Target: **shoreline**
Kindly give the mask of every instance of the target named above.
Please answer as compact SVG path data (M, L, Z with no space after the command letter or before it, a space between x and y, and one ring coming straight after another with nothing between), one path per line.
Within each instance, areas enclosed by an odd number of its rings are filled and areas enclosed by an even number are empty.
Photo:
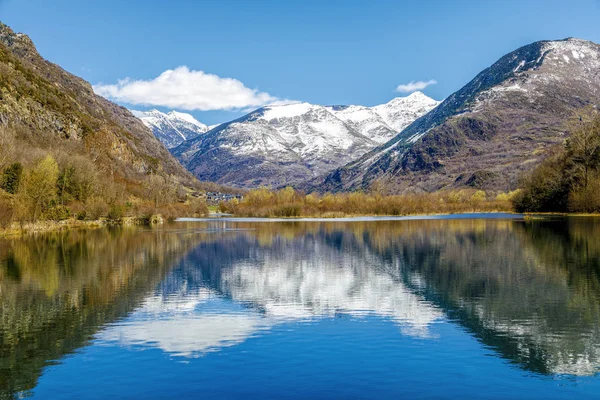
M253 217L230 215L219 217L191 218L177 218L175 222L223 221L248 222L333 222L388 221L446 219L476 219L480 216L487 216L490 218L524 218L525 214L503 211L480 211L476 212L448 213L422 214L394 215L372 215L364 214L329 217L310 216L292 217Z
M348 222L430 220L471 219L500 219L504 218L511 219L522 219L528 221L553 217L600 217L600 214L580 213L519 213L511 211L476 211L472 212L448 213L397 215L353 215L329 217L312 216L300 217L249 217L223 214L197 218L185 217L175 219L173 222L213 222L218 221L229 222ZM0 238L5 238L70 230L106 228L113 226L144 226L161 225L166 221L160 216L153 216L150 220L139 217L126 217L119 221L110 221L105 219L85 221L70 219L62 221L40 221L26 224L22 227L17 223L13 223L10 228L0 229Z
M118 221L113 221L105 219L93 220L78 220L73 218L60 221L43 221L31 222L25 223L22 227L19 223L15 222L8 228L0 229L0 238L15 237L36 234L65 231L69 230L90 229L96 229L114 226L148 226L162 224L165 220L159 215L150 218L138 217L125 217Z

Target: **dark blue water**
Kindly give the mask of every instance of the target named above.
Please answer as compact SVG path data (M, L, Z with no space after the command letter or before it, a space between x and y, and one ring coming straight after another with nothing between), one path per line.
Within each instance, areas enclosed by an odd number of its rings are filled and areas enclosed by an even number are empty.
M525 221L517 218L415 220L254 222L233 220L181 222L153 230L141 229L76 232L2 241L0 255L2 309L1 398L29 396L54 399L159 398L591 398L600 397L600 245L600 219L580 218Z

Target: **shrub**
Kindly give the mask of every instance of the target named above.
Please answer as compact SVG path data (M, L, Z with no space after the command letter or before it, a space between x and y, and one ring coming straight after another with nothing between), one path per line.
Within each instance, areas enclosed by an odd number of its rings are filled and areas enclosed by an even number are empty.
M569 182L565 173L566 168L564 153L560 153L547 159L534 170L529 177L525 179L522 185L522 190L513 197L513 204L517 212L538 212L567 211L570 188Z
M70 216L70 211L67 207L60 205L55 205L48 208L42 215L43 219L55 221L60 221L68 219Z
M108 211L108 206L104 200L98 197L93 197L87 200L85 207L88 217L93 220L97 220L106 215Z
M115 222L120 222L124 216L125 212L125 209L123 205L115 204L113 204L110 208L107 215L107 219L110 221Z
M192 198L189 202L189 206L191 215L194 216L205 216L209 214L209 210L206 202L204 198L203 198L197 197L199 198Z
M473 201L477 203L482 202L486 200L486 195L485 191L479 190L472 194L471 199Z
M445 213L475 211L490 211L511 210L511 204L507 201L495 200L488 200L488 196L484 191L472 189L463 189L458 191L384 196L378 192L370 194L360 192L332 194L328 193L321 197L317 194L301 195L288 188L275 192L268 192L264 187L257 190L252 190L240 201L235 200L223 202L219 205L220 210L242 216L255 217L283 217L349 215L400 215L424 213Z
M600 212L600 177L597 173L595 176L588 178L587 187L582 187L572 191L569 196L569 211L587 213L595 213Z

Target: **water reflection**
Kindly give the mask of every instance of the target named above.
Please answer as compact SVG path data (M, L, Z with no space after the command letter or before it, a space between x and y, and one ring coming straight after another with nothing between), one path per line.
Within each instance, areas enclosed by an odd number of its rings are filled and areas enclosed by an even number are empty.
M358 242L347 248L336 234L328 239L322 236L323 232L304 236L301 228L296 236L288 238L275 237L261 246L255 237L260 232L248 232L231 237L225 237L214 243L204 243L191 253L183 263L167 277L158 292L147 300L128 323L113 326L101 335L101 341L118 343L125 346L140 346L157 347L173 355L192 357L237 343L277 324L308 321L343 314L358 317L375 314L395 321L403 334L426 338L430 336L427 326L444 316L432 304L408 290L397 274L393 275L381 266L381 258L367 249L358 247ZM227 305L222 298L232 301L241 307Z
M160 231L130 230L112 230L76 231L0 241L0 291L1 309L0 332L0 398L12 398L15 394L33 389L44 367L54 363L87 343L103 324L120 319L130 313L161 280L170 267L202 238Z
M276 324L325 318L340 314L355 316L376 315L390 319L398 325L402 334L425 338L431 337L429 326L447 316L462 325L475 337L510 361L528 370L545 374L591 375L597 372L600 360L598 263L600 259L600 247L594 239L600 228L596 220L571 219L552 221L417 221L344 224L319 224L303 223L267 224L238 223L234 226L246 230L211 243L203 243L168 277L159 292L163 295L183 288L204 288L216 298L224 298L244 307L231 315L223 313L222 305L199 304L185 318L195 321L198 316L211 317L202 323L189 325L188 333L178 336L184 351L163 345L162 333L140 327L156 324L156 318L141 318L128 326L117 327L122 343L146 343L172 353L189 356L218 348L221 342L228 346ZM239 333L227 323L220 325L214 313L229 321L239 319ZM180 314L165 312L165 318L176 325ZM167 311L170 306L168 299L163 298L163 305Z
M600 365L600 241L600 220L579 218L548 221L497 220L389 221L335 223L288 222L282 223L219 222L179 224L155 231L131 230L76 232L2 241L0 246L1 334L0 389L4 398L34 388L43 367L86 345L118 346L127 349L157 348L173 356L192 358L238 345L255 336L268 335L276 326L312 323L342 315L369 323L371 317L393 322L398 328L398 335L406 335L424 342L451 340L432 328L438 324L456 324L497 354L522 369L542 374L595 375Z
M506 227L488 226L483 230L457 235L442 233L414 239L410 245L402 245L398 250L405 263L407 272L418 271L428 285L419 291L444 309L446 313L466 327L483 342L497 351L504 357L528 370L541 373L585 375L596 374L600 365L600 321L598 276L600 255L600 244L596 239L600 229L599 220L571 219L563 220L512 224Z

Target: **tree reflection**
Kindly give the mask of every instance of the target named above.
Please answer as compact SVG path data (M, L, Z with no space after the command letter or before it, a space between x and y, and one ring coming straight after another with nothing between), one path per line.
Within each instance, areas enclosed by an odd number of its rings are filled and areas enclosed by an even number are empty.
M314 223L294 221L278 223L222 222L180 224L156 230L125 229L66 232L0 241L0 393L5 399L34 388L43 367L86 345L100 328L134 313L144 315L127 324L114 324L101 335L104 341L126 340L137 343L151 343L170 353L186 356L234 345L277 323L329 317L341 313L358 317L371 313L395 322L404 334L427 338L431 324L447 317L458 324L499 355L525 370L545 374L594 375L600 364L600 220L586 217L549 220L442 220ZM234 312L215 306L207 313L197 306L210 298L224 299L241 307ZM172 331L171 326L187 327Z
M143 231L132 229L74 231L0 241L0 297L1 301L0 348L0 398L13 398L19 392L31 390L35 385L43 367L86 344L101 326L127 315L159 283L166 273L201 237L159 230Z

